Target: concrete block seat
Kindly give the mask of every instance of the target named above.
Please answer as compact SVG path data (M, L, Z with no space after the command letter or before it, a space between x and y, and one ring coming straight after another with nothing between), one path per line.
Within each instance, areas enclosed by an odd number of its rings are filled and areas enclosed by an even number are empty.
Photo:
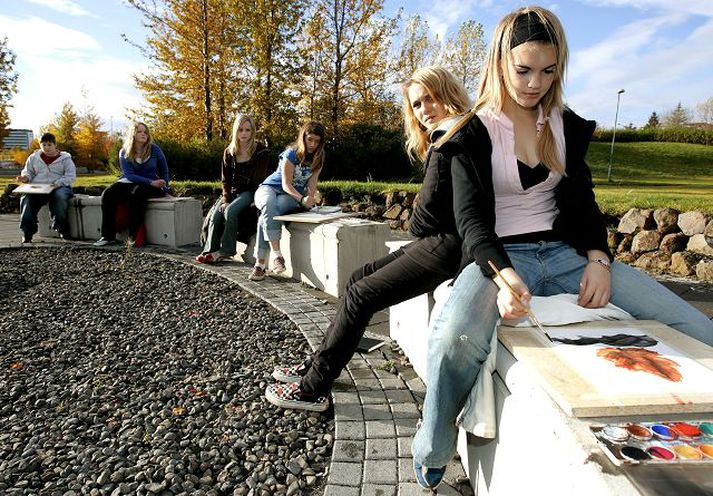
M294 222L286 222L282 227L281 250L285 259L287 269L283 276L296 279L336 297L342 296L346 283L354 270L387 254L386 241L390 231L387 224L354 217L346 217L320 223ZM248 244L238 243L238 258L247 263L255 263L254 246L255 240L254 235Z
M145 216L146 232L146 243L174 247L199 243L202 218L201 202L197 199L190 197L165 197L149 200ZM69 201L68 218L71 238L81 240L97 240L101 235L101 225L102 217L100 196L76 195ZM40 211L38 216L39 226L39 235L45 237L58 237L56 231L50 229L49 211L45 205ZM126 233L117 233L117 239L125 239Z

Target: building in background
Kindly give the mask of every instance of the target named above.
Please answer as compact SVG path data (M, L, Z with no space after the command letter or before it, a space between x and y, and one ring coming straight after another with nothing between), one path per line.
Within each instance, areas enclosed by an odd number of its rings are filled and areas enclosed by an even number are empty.
M28 150L29 149L33 140L33 132L28 129L8 129L9 133L7 137L3 140L3 144L2 149L7 150L15 149Z

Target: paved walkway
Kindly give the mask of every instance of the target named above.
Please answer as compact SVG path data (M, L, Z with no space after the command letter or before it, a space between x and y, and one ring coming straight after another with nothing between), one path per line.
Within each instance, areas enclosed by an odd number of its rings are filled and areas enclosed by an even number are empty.
M371 322L366 334L387 340L387 345L369 354L356 354L338 380L333 393L336 431L331 465L324 494L328 496L396 496L423 495L424 491L414 481L410 449L425 391L425 387L388 337L388 313L380 312ZM215 273L236 283L243 289L264 300L289 317L298 327L313 349L319 344L331 318L335 312L335 298L291 280L270 277L260 283L246 280L251 268L234 261L211 266L196 264L193 258L200 248L195 246L174 250L158 247L148 247L141 250L175 259ZM660 281L713 319L713 286L680 279L667 278ZM459 461L454 460L448 468L446 480L438 492L446 495L473 494ZM17 215L0 215L0 247L21 246ZM36 237L33 246L49 246L59 243L55 239ZM90 245L82 242L71 243Z

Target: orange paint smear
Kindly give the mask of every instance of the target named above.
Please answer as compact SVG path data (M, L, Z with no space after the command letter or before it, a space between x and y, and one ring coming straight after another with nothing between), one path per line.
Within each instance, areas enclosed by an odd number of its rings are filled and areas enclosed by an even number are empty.
M597 352L597 356L601 357L614 363L615 366L633 371L639 371L649 373L673 382L680 382L682 379L682 374L678 371L679 363L664 357L659 353L655 351L637 347L627 348L618 348L608 347L602 349Z

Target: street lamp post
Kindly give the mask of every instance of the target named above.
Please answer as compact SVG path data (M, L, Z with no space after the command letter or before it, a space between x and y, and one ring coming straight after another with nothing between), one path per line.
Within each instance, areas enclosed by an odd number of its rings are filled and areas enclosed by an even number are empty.
M625 89L620 89L617 93L617 102L613 132L611 145L607 176L607 181L610 182L611 180L611 175L613 156L615 139L618 121L618 115L620 103L621 94L625 92Z

